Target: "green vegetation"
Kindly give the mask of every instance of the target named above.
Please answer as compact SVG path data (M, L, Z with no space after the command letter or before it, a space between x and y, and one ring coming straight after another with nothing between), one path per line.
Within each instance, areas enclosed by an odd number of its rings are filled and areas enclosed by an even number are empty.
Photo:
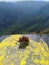
M49 33L49 3L45 2L35 2L29 1L31 2L27 1L25 2L17 2L13 3L9 2L0 2L0 37L2 35L9 34L22 33Z

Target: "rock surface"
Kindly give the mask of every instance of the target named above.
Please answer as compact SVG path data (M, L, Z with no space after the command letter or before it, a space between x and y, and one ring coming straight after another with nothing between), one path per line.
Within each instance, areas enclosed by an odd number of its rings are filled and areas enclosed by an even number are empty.
M29 46L28 46L24 49L19 49L20 42L18 42L19 38L23 36L21 35L11 35L11 36L6 38L2 41L0 43L0 65L49 65L49 49L47 43L42 40L44 39L40 39L40 41L38 42L34 40L29 39Z

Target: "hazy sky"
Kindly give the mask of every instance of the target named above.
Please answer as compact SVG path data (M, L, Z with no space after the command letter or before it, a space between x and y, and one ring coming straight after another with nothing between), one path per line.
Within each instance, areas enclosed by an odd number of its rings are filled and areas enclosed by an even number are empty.
M11 2L20 1L49 1L49 0L0 0L1 1Z

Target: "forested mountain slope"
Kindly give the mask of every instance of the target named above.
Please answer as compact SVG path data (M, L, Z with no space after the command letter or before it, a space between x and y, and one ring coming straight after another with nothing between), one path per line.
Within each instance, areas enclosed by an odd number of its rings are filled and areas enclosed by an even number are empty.
M48 31L49 25L49 2L35 1L22 1L20 2L12 2L14 3L10 2L0 2L0 35L7 34L20 33L35 33L33 32L38 33L49 33L49 29ZM43 29L45 31L46 29L46 32L43 32Z

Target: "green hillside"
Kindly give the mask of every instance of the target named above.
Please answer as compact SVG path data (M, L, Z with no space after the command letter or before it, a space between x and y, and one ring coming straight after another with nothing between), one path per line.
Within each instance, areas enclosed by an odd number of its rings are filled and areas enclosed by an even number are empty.
M43 2L39 1L41 2L33 1L23 1L21 2L12 2L14 3L8 2L0 2L0 35L10 34L21 33L49 33L49 3L47 2Z

